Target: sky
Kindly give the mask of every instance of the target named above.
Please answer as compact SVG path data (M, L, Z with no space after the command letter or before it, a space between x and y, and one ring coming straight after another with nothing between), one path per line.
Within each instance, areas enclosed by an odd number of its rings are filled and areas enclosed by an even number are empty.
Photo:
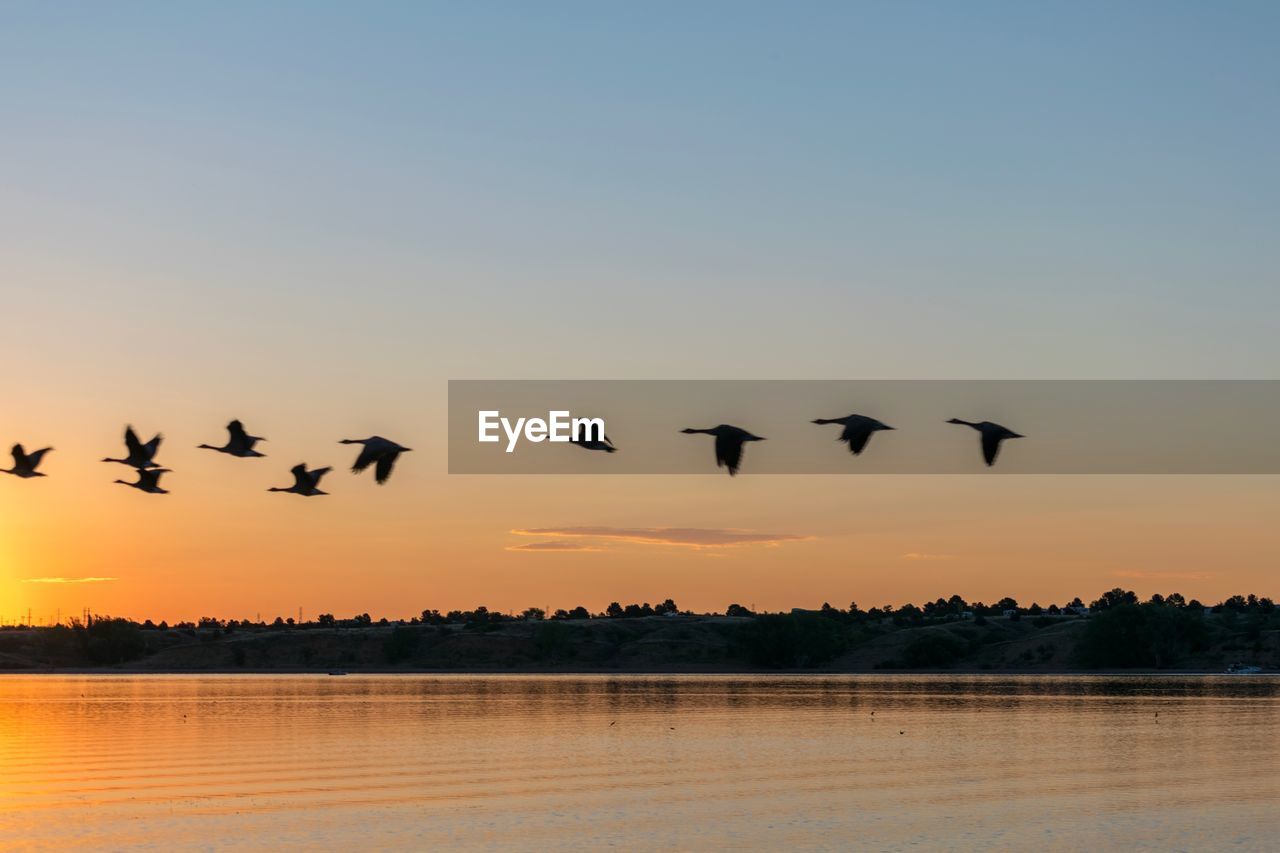
M0 442L52 447L44 479L0 481L0 619L100 612L156 619L361 613L405 617L425 609L554 607L672 599L692 609L899 603L942 595L1049 602L1121 587L1215 598L1246 590L1274 595L1280 485L1274 477L465 477L446 473L448 379L828 379L1277 378L1280 179L1273 153L1280 126L1280 8L1268 2L678 3L21 3L6 4L0 39L0 280L5 314ZM128 471L96 461L117 451L124 423L166 435L169 497L143 495L112 483ZM375 432L415 448L383 488L344 470L355 454L336 440ZM267 439L265 460L236 460L201 450L233 416ZM267 494L300 461L335 466L328 499Z

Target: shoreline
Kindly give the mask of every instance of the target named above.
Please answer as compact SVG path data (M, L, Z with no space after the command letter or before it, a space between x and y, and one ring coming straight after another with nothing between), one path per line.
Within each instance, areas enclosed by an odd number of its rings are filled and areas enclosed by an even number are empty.
M346 669L288 668L237 668L229 667L202 669L120 667L41 668L0 669L0 677L28 675L55 676L144 676L235 676L293 676L302 675L335 677L370 676L447 676L470 677L501 676L542 676L591 677L604 675L651 678L693 676L792 678L855 676L886 677L938 676L1029 677L1047 678L1064 677L1127 677L1194 676L1269 677L1280 676L1280 671L1265 671L1257 673L1229 673L1218 670L1196 669L1068 669L1051 671L1042 669L1007 669L998 671L970 668L877 669L800 669L684 668L624 670L613 668L517 668L469 669L362 667Z

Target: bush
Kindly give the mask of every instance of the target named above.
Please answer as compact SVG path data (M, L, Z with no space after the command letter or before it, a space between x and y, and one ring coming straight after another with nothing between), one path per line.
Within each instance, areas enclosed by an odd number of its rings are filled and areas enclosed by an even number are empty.
M1076 651L1077 660L1083 666L1091 668L1162 668L1174 665L1181 658L1205 647L1207 633L1201 614L1187 609L1148 604L1140 605L1126 603L1113 606L1094 615L1089 621Z
M390 633L383 646L383 654L387 663L396 664L410 658L417 649L421 639L421 631L404 625L397 625Z
M87 626L77 626L76 630L86 657L92 662L98 664L121 664L142 656L146 651L146 641L140 628L128 620L121 618L99 618L94 620Z
M771 614L757 617L741 628L739 638L751 663L758 666L773 668L786 668L815 666L828 662L848 648L848 633L840 623L822 616L805 614Z
M549 621L538 625L533 636L535 657L539 660L562 658L570 651L569 635L570 629L560 621Z
M950 667L963 657L971 646L962 638L944 630L931 630L912 639L903 649L901 660L903 668Z
M78 640L76 632L71 628L59 625L37 634L37 653L43 661L57 665L64 665L80 662L83 651L82 645Z

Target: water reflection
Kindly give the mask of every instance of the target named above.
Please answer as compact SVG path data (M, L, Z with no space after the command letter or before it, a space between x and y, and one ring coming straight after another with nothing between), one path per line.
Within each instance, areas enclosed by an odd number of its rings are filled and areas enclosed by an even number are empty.
M0 680L0 844L186 845L561 846L592 844L695 846L1037 846L1270 847L1280 828L1274 772L1279 765L1280 680L1263 677L614 677L10 676Z

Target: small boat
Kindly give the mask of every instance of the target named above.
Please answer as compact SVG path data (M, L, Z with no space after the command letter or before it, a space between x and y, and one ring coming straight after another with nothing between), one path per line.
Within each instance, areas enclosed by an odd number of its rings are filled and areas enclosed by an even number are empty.
M345 676L349 674L344 671L332 671L328 672L328 676Z
M1225 671L1226 674L1246 675L1251 674L1257 674L1262 672L1262 667L1254 665L1249 665L1241 663L1232 663Z

